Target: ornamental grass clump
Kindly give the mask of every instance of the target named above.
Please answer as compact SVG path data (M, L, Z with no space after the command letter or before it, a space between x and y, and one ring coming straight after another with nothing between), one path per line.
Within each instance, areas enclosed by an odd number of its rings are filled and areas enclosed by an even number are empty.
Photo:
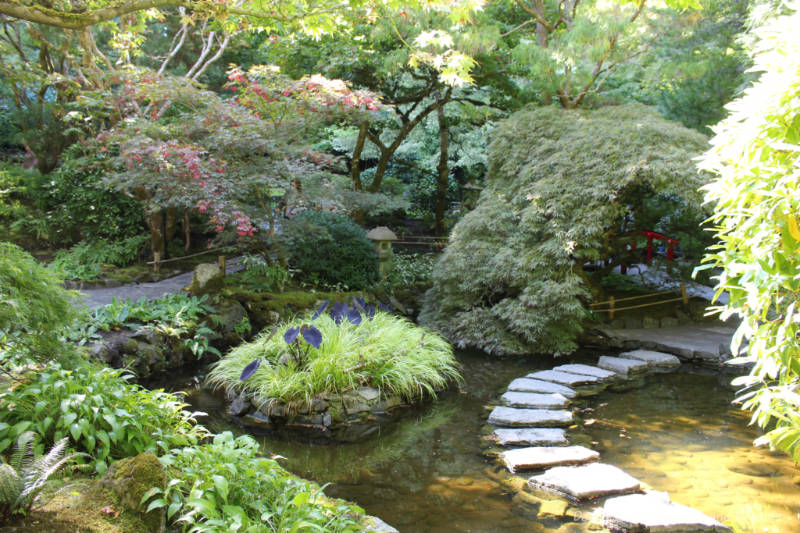
M210 384L234 393L247 392L255 402L264 405L280 402L296 407L307 405L314 396L320 394L338 394L364 386L374 387L385 393L397 394L409 402L433 395L449 383L460 379L451 346L441 337L402 318L394 316L359 299L349 305L339 302L329 306L327 301L314 313L298 318L271 331L265 331L253 341L235 348L216 364L207 378Z

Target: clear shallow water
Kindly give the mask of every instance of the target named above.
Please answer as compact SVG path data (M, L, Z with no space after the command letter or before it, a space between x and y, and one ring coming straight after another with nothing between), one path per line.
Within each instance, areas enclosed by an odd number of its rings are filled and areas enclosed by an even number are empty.
M364 443L331 445L291 442L259 435L265 453L285 456L284 465L292 472L328 486L325 493L356 502L368 512L379 516L405 533L422 532L491 532L586 531L585 524L572 523L570 518L536 520L512 502L513 492L502 482L506 472L489 461L482 453L481 432L489 412L485 407L514 378L557 363L542 361L493 360L479 354L459 353L465 381L461 389L442 392L437 400L405 414L403 418ZM603 461L620 467L657 490L668 491L674 501L689 505L726 522L738 524L745 532L800 532L800 470L785 456L751 447L757 432L746 426L748 416L729 404L734 394L722 384L727 378L681 373L648 376L645 387L622 393L606 392L579 403L581 421L569 432L575 439L589 443L600 452ZM225 414L225 402L221 397L199 389L190 389L189 400L195 408L211 414L205 422L213 431L231 430L242 432Z

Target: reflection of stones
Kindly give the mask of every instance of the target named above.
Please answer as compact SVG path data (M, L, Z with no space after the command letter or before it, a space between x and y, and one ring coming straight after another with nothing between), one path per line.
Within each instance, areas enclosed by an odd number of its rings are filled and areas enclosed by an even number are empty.
M313 397L309 403L297 405L291 405L281 402L270 402L257 407L255 402L244 393L238 396L229 396L229 413L237 418L242 425L263 431L287 429L296 432L309 432L314 435L335 440L349 442L361 440L377 432L381 424L396 410L407 405L400 396L392 394L382 394L378 389L370 387L362 387L342 394L321 394Z

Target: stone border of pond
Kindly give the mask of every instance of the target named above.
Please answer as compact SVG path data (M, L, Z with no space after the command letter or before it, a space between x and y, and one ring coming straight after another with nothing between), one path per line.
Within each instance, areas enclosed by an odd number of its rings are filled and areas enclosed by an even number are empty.
M256 432L288 432L300 436L324 439L339 442L357 442L377 432L381 424L396 415L398 411L412 406L396 394L384 393L375 388L366 386L340 394L321 394L312 398L310 404L299 408L290 406L280 402L260 406L246 393L227 395L229 413L239 425Z
M568 364L528 374L512 381L488 417L488 423L494 427L490 439L504 449L495 457L511 474L533 473L522 482L522 491L549 496L590 507L586 513L579 513L579 517L602 526L613 532L638 533L681 531L717 533L730 532L730 528L699 511L671 501L666 493L645 489L639 481L615 466L600 462L600 453L583 446L570 444L564 429L573 423L573 413L569 406L574 399L594 395L605 389L622 390L638 381L647 373L672 371L682 364L676 355L639 349L622 353L618 357L600 356L596 365Z

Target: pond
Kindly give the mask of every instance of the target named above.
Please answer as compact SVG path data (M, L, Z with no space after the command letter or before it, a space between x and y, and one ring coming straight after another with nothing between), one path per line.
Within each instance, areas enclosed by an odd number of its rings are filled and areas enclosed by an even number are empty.
M284 465L294 473L328 486L325 493L350 500L406 533L454 531L477 532L586 531L586 525L567 518L538 520L512 502L513 493L501 482L506 472L484 457L481 436L489 412L485 407L512 379L531 371L554 366L552 361L495 360L479 354L459 352L465 381L460 390L443 391L437 400L412 411L377 436L361 443L332 445L291 442L268 436L258 437L266 453L285 457ZM751 447L757 431L747 426L748 416L730 404L734 394L725 384L728 378L684 367L677 373L648 375L644 387L622 393L607 392L577 403L582 419L570 433L601 452L601 460L620 467L656 490L668 491L673 500L690 506L745 531L776 532L800 531L800 471L787 456ZM211 415L204 421L213 431L232 430L242 432L226 414L223 396L195 387L188 390L192 406ZM597 355L585 353L581 356L591 361Z

